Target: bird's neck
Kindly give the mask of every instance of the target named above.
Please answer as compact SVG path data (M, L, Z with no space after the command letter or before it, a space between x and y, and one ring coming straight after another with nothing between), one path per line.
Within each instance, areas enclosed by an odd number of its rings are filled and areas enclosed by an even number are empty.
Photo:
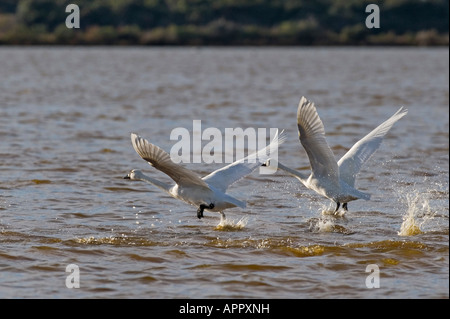
M289 174L297 178L301 182L305 185L306 185L308 177L308 176L305 175L299 172L284 165L279 162L278 163L278 168L283 170Z
M144 174L139 175L139 179L143 181L153 185L156 186L164 191L169 193L170 195L170 190L172 186L170 185L153 178Z

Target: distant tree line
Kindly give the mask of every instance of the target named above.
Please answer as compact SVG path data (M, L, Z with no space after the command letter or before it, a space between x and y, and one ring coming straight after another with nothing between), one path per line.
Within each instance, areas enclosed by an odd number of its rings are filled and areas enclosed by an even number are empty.
M18 0L0 0L0 44L107 44L130 45L448 45L449 33L449 0L443 0L278 0ZM80 11L80 29L70 29L66 27L65 22L68 15L64 10L69 3L78 4ZM366 6L373 3L380 7L380 28L367 28L365 22L368 15L365 11Z

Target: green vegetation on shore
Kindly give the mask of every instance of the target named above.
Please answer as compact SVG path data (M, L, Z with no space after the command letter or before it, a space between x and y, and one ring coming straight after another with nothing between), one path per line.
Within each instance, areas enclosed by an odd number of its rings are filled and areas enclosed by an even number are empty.
M320 0L316 1L300 0L18 0L1 0L0 5L0 44L22 44L155 45L449 45L449 0ZM69 3L78 4L80 11L80 29L68 29L65 24L66 18L69 14L64 11ZM380 28L367 29L365 22L368 15L365 11L366 5L376 3L380 9Z

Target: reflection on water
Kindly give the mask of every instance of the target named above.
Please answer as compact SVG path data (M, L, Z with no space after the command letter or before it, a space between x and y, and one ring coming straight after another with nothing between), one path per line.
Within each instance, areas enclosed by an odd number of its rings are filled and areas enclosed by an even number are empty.
M0 48L0 60L5 61L0 70L0 137L3 145L0 151L0 297L5 298L105 298L417 298L448 298L448 197L449 126L448 109L448 49L270 48L72 48ZM154 177L169 182L168 178L145 163L133 150L129 138L134 131L167 151L174 145L169 132L178 127L192 128L193 120L201 120L203 127L216 127L222 132L227 128L277 128L286 130L288 140L279 149L279 157L286 165L308 173L308 157L299 144L295 117L298 102L302 94L314 101L326 128L329 143L338 159L352 145L403 105L409 110L409 114L392 128L380 148L362 170L357 182L358 188L373 195L371 201L353 201L345 215L326 214L334 205L282 173L259 176L257 172L237 182L229 192L236 198L247 201L247 209L229 209L227 220L218 225L220 214L206 212L203 220L196 219L196 208L173 199L156 188L139 182L129 183L122 177L135 167ZM69 289L65 287L66 267L71 263L80 267L80 289ZM368 264L378 264L381 274L380 289L368 289L365 285ZM185 166L203 176L225 164L191 164Z

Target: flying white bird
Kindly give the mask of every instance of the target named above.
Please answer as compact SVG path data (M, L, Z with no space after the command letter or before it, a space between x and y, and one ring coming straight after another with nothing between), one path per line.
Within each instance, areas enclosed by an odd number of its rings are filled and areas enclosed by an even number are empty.
M238 160L202 178L192 171L178 164L172 162L169 154L157 146L148 142L148 141L133 133L131 135L131 139L133 147L138 154L152 166L166 174L175 181L175 185L170 185L153 178L144 174L139 170L133 169L124 179L145 181L158 187L173 197L195 206L198 207L197 214L197 218L202 218L204 210L214 212L219 212L221 215L221 221L225 219L224 209L235 207L246 208L246 203L231 196L226 193L227 188L232 184L252 172L263 164L269 158L269 154L273 154L277 151L278 145L284 142L285 138L283 132L279 135L277 131L271 143L264 148L240 160Z
M319 194L335 202L337 206L335 212L336 214L339 209L341 202L344 210L348 210L347 203L354 200L361 199L369 200L371 195L360 191L355 188L355 179L362 166L374 153L380 146L385 135L397 121L407 114L408 111L402 107L392 116L360 140L337 162L332 151L328 145L325 136L325 132L323 124L317 113L314 103L303 97L300 100L297 113L298 132L300 141L308 155L311 169L311 174L307 176L278 162L278 168L283 170L296 178L308 188L314 190ZM270 159L263 165L270 166Z

